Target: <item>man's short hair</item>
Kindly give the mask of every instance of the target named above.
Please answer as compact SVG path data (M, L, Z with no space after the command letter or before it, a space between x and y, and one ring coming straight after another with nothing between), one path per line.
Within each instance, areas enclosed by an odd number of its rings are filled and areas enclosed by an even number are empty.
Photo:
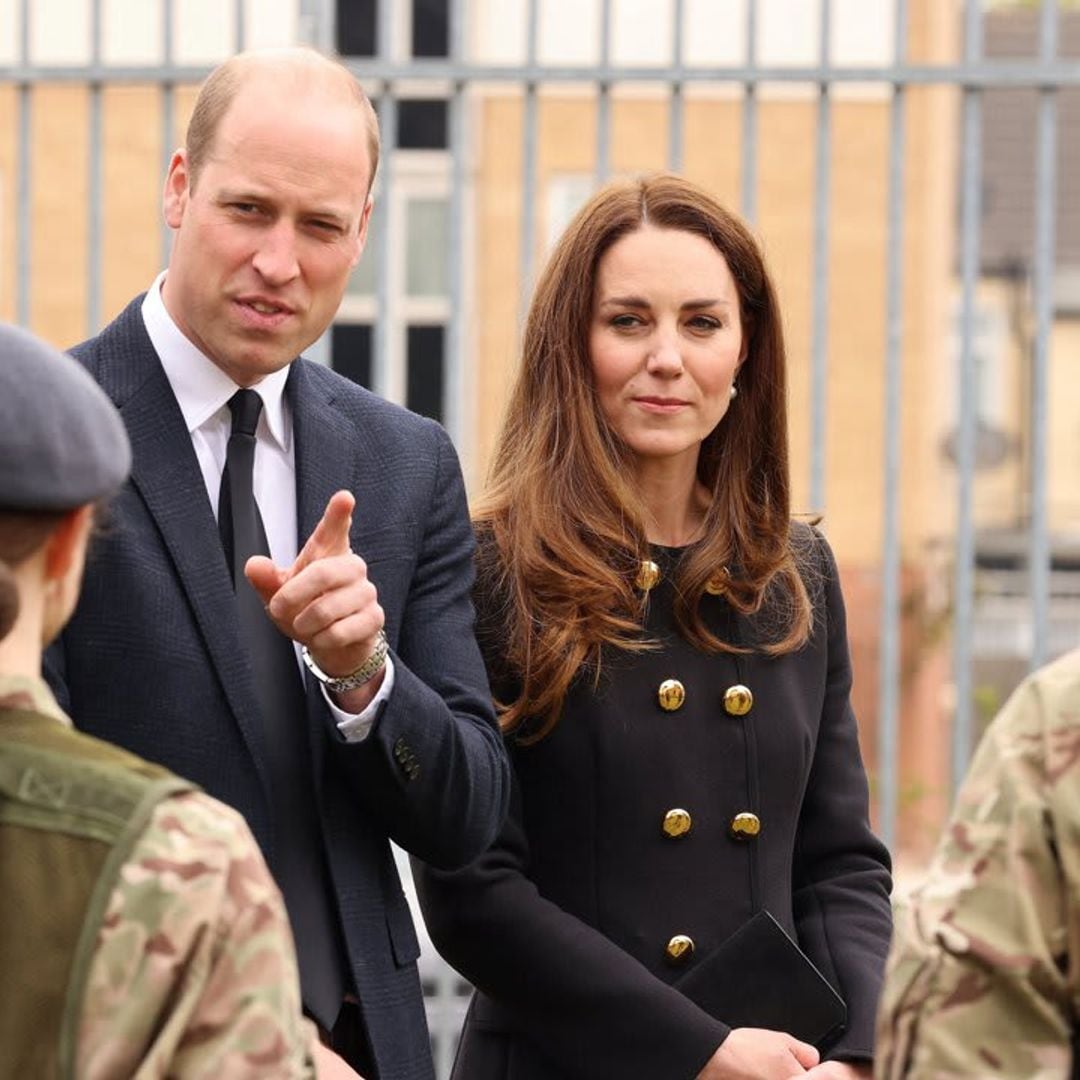
M309 47L296 47L287 49L239 53L225 61L213 70L201 87L189 123L186 135L186 147L190 185L194 187L201 169L212 152L214 139L223 117L239 91L253 72L263 70L274 58L292 60L297 67L304 65L336 82L353 98L364 114L370 163L369 193L374 180L380 153L380 140L377 115L362 87L345 65L338 59Z

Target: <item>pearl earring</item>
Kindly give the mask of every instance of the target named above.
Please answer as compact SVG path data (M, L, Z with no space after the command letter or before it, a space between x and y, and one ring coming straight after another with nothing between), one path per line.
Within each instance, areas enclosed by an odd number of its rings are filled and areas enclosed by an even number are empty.
M738 394L738 389L735 383L733 382L730 388L730 397L732 400L736 398Z

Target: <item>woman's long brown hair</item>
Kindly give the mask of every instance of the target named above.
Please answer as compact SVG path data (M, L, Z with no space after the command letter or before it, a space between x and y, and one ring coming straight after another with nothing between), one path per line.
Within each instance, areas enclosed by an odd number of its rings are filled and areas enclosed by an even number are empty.
M518 695L500 703L502 727L531 740L542 738L556 726L568 688L584 672L597 677L603 648L638 650L652 646L642 639L643 599L634 584L635 570L648 551L644 510L630 470L627 450L603 417L596 395L587 344L599 261L619 238L644 226L687 231L707 238L725 259L738 289L745 354L738 378L738 393L721 422L701 445L698 478L712 494L702 537L679 562L675 614L682 633L699 648L716 652L740 651L739 646L720 639L703 621L697 609L707 583L722 566L731 569L727 600L743 614L760 610L767 591L778 617L764 648L773 655L796 649L808 639L812 611L790 538L785 352L776 294L757 243L746 226L699 187L675 175L663 175L605 186L576 216L556 246L537 285L525 327L522 361L493 459L488 486L474 516L497 550L493 568L481 566L481 585L503 598L500 612L501 663L512 676Z

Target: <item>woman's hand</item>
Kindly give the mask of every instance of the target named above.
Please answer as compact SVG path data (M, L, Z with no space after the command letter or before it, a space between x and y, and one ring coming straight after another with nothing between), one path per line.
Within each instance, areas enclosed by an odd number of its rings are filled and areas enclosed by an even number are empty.
M807 1080L862 1080L872 1080L873 1069L871 1065L832 1061L822 1062L801 1075Z
M785 1033L766 1029L738 1028L731 1032L698 1075L697 1080L789 1080L794 1076L802 1076L819 1063L819 1053L813 1046L800 1041ZM831 1080L831 1074L823 1074L820 1080Z

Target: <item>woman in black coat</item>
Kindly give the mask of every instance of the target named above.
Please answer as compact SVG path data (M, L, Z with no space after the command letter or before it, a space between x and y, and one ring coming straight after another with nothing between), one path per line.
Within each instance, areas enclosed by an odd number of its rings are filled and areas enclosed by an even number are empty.
M866 784L849 697L851 677L836 564L820 533L790 520L783 341L775 294L757 246L747 228L698 187L665 175L607 187L582 209L560 242L537 288L526 328L523 362L478 517L477 626L515 768L511 814L497 842L469 868L452 874L417 867L421 903L434 944L476 987L454 1070L457 1080L715 1080L868 1077L874 1016L890 930L888 854L869 829Z

